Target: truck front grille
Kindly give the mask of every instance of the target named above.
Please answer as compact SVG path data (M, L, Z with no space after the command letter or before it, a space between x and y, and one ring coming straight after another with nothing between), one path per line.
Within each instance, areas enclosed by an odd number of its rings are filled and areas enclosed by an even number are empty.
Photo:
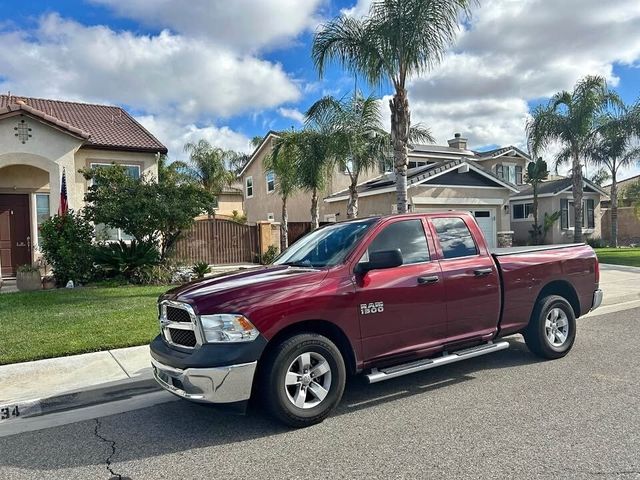
M159 306L161 331L165 341L169 344L185 348L194 348L203 343L199 339L196 324L196 315L192 307L187 303L165 300L160 302Z
M174 322L191 322L191 318L189 312L183 308L179 308L172 306L167 306L166 309L167 320Z
M196 339L195 334L193 330L187 330L168 328L169 334L171 338L172 343L183 346L193 348L196 344Z

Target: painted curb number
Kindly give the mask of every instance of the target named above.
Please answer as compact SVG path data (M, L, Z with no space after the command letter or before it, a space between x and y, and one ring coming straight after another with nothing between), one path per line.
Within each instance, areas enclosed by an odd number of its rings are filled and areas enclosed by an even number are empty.
M18 405L14 405L12 406L8 406L0 408L0 421L7 420L14 418L16 418L20 416L20 411Z

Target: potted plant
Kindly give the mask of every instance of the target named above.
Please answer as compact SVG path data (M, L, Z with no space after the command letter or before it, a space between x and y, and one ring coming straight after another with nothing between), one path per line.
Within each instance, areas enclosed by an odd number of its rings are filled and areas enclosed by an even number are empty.
M40 271L38 267L29 264L18 266L16 278L16 285L19 291L31 291L40 290L42 287Z

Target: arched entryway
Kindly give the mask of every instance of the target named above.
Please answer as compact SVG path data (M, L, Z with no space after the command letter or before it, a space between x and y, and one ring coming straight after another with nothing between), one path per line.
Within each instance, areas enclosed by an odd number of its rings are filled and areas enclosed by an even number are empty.
M34 263L38 240L38 226L52 214L51 183L51 176L55 179L58 169L54 161L45 163L51 170L46 170L35 165L15 162L9 165L0 167L0 272L3 278L14 276L19 265Z

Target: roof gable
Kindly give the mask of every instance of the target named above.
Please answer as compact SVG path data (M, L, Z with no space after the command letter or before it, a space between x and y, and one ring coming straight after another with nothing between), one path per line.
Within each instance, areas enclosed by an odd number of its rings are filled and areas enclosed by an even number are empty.
M476 156L478 161L481 161L498 158L504 156L513 156L522 158L529 161L531 160L531 157L526 153L520 149L514 146L509 146L500 148L482 152L475 151Z
M62 101L37 98L0 95L0 111L10 110L18 108L42 120L80 136L85 139L84 146L92 148L130 151L167 153L167 148L156 138L122 108L114 106Z
M249 159L238 174L238 177L241 177L257 157L258 155L268 143L272 139L279 138L279 134L271 129L265 136L262 140L260 144L256 147L250 156Z

